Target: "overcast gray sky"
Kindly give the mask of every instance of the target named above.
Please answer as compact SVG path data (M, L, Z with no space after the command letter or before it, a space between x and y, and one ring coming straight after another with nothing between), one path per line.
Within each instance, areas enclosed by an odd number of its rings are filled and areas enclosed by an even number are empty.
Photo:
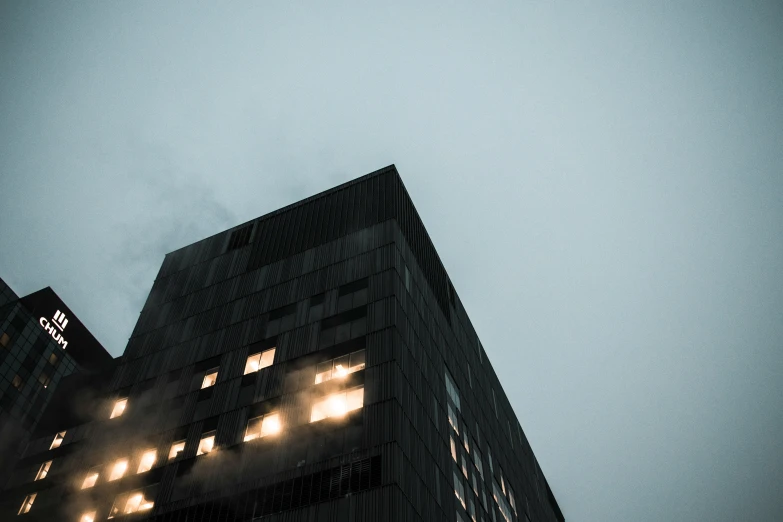
M391 163L396 164L485 346L568 521L783 521L783 52L783 7L780 2L562 2L558 1L478 2L41 2L2 0L0 16L0 274L20 295L51 285L114 356L122 352L165 253Z

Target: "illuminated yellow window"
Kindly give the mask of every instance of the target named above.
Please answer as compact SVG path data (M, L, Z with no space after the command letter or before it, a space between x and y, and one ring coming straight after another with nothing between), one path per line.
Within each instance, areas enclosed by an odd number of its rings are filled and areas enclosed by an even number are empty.
M218 373L218 368L213 368L206 373L202 383L201 389L203 389L214 385L217 379Z
M84 479L82 484L81 489L85 489L93 487L96 483L99 476L99 470L93 469L88 472Z
M113 481L123 477L128 467L128 459L121 459L114 462L111 466L111 470L109 476L108 481Z
M350 411L363 407L364 387L362 386L346 391L339 392L322 398L314 402L311 412L311 422L315 422L328 417L339 417Z
M247 358L244 374L252 373L272 365L274 360L275 348L274 348L251 355Z
M121 416L124 412L127 404L127 398L123 398L116 401L114 405L113 409L111 413L110 419Z
M49 449L51 450L57 448L62 444L66 431L63 431L56 434L51 445Z
M29 512L31 508L36 497L37 493L33 493L26 496L19 510L18 515L24 514Z
M201 455L206 454L212 451L214 447L215 431L211 431L203 434L198 447L197 451L197 455Z
M128 492L117 496L108 517L110 520L116 516L130 514L145 511L151 509L154 505L154 499L155 489L146 488L148 489Z
M39 469L38 473L36 474L35 481L43 479L47 476L49 470L52 463L52 461L48 461L43 463Z
M171 449L169 455L169 459L173 459L178 457L181 452L184 451L186 441L182 440L172 444Z
M138 466L137 473L142 473L147 471L151 469L155 462L157 455L157 451L153 449L154 450L148 450L143 453Z
M280 432L282 427L280 421L280 417L278 413L271 413L250 419L248 422L244 442L258 438L276 434Z
M79 520L79 522L94 522L95 520L96 515L96 511L92 511L84 513L83 513Z
M359 350L359 351L318 364L316 370L315 385L335 378L342 378L354 372L361 370L365 368L365 350Z

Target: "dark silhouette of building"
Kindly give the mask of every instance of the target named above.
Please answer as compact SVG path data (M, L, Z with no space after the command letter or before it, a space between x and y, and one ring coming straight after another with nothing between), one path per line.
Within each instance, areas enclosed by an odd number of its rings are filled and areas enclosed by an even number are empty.
M61 390L60 382L72 376L89 376L106 370L113 359L50 287L45 288L21 298L0 278L0 470L8 470L21 455L30 436L37 428L45 410ZM0 486L5 482L0 474Z
M108 380L106 392L82 403L95 418L66 430L60 443L56 429L33 441L15 472L20 478L4 494L6 509L34 520L251 521L563 521L563 517L476 333L394 166L389 166L166 255L122 358ZM33 481L38 465L51 460L51 473L43 480Z

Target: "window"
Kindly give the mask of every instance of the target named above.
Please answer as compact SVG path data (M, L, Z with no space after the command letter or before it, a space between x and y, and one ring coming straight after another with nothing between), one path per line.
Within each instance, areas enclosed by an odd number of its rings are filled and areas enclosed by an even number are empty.
M495 393L493 387L492 392L493 404L496 415L496 419L497 417L499 419L497 406Z
M137 469L137 473L142 473L147 471L151 469L156 461L157 453L156 449L152 449L144 452L140 460L139 465Z
M445 370L445 377L447 393L452 400L454 404L459 412L461 408L460 398L458 390L448 370Z
M476 522L476 513L474 503L471 497L469 497L468 500L468 512L473 522Z
M312 406L310 422L316 422L328 417L340 417L348 412L363 407L364 387L362 386L346 391L344 391L329 395L318 400Z
M57 448L62 444L66 431L63 431L56 434L51 445L49 449L51 450Z
M123 398L116 401L110 416L110 420L111 419L121 416L124 412L127 404L127 398Z
M319 348L324 348L366 335L367 327L366 321L367 307L361 307L337 314L324 319L321 324L321 331L319 337Z
M18 515L25 514L29 512L31 508L36 497L37 493L33 493L26 496L19 510Z
M108 481L113 481L122 478L127 470L128 466L128 459L119 459L112 464L109 476Z
M151 509L154 505L154 497L158 485L141 490L137 490L121 494L116 497L108 518L111 519L116 516L134 513Z
M461 479L457 472L453 472L454 487L455 495L462 505L464 510L466 507L465 494L464 487L461 481Z
M469 454L470 452L470 447L469 438L470 438L466 427L463 427L463 435L462 433L463 439L463 445L465 449Z
M50 354L50 355L48 359L48 363L52 366L56 366L59 362L59 358L57 354L55 353Z
M514 496L511 488L509 485L508 490L508 497L512 508L515 514L517 514L517 510Z
M205 389L214 385L217 379L219 367L215 367L207 371L202 382L201 389Z
M202 435L197 451L197 456L200 455L206 454L212 451L214 447L215 435L215 431L213 430Z
M226 251L229 251L249 245L254 224L250 224L238 229L233 230L229 236L229 240Z
M44 370L39 374L38 379L39 383L45 388L47 388L51 381L51 376Z
M244 375L255 372L272 365L274 360L275 352L275 348L271 348L271 349L256 353L248 356L244 371Z
M502 516L505 518L506 522L512 522L511 510L503 495L498 486L496 481L493 480L493 496L497 504Z
M457 417L452 408L450 404L447 404L447 411L449 423L455 432L459 435L459 428L458 421Z
M10 338L8 334L7 333L3 333L0 337L0 345L4 347L8 346L10 342Z
M311 322L319 320L323 317L323 306L325 299L325 295L324 293L311 297L309 303L308 322Z
M82 483L81 489L85 489L93 487L96 483L99 477L99 469L91 469L87 474L84 479Z
M50 461L45 462L41 465L37 474L34 480L35 481L44 479L47 475L52 463L51 459Z
M471 369L469 364L467 364L467 371L469 380L469 384L472 389L473 387L472 380Z
M450 437L450 443L451 453L452 457L455 462L458 462L457 456L456 445L452 437Z
M184 451L186 441L182 440L173 443L170 450L169 457L170 460L178 457L180 453Z
M317 365L315 380L315 385L335 378L341 378L346 376L351 373L361 370L365 368L365 350L362 349L347 355L323 362Z
M13 377L12 381L12 385L16 388L20 390L21 390L24 385L24 381L23 381L22 377L17 374Z
M493 460L492 462L491 451L488 445L487 449L487 453L489 466L491 472L494 473Z
M338 292L338 313L351 309L366 305L367 301L368 281L368 277L342 286Z
M474 449L473 455L474 459L474 463L482 478L483 479L484 477L483 466L481 458L480 449L479 451L478 446L475 446Z
M281 430L280 416L276 412L252 418L248 421L244 441L249 441L257 438L261 438L279 433Z
M287 306L274 310L269 313L269 317L266 328L266 336L271 337L276 335L281 332L289 330L295 327L296 309L297 305L294 303Z
M407 266L404 266L404 281L406 289L410 294L411 288L411 275L409 270Z
M461 466L462 472L466 479L468 478L468 474L466 460L464 455L461 455Z
M89 512L83 513L79 520L79 522L94 522L96 515L96 511L91 511Z

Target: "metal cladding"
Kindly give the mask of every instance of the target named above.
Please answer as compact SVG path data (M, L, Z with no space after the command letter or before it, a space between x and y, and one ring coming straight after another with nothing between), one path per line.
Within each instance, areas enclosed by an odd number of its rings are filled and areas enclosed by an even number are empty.
M166 255L105 398L94 403L95 420L69 428L57 448L51 449L53 433L32 442L18 471L21 477L4 497L15 514L36 493L26 517L37 519L105 520L127 518L160 521L477 521L551 521L564 520L506 396L394 166L390 166ZM47 489L31 473L51 459Z

